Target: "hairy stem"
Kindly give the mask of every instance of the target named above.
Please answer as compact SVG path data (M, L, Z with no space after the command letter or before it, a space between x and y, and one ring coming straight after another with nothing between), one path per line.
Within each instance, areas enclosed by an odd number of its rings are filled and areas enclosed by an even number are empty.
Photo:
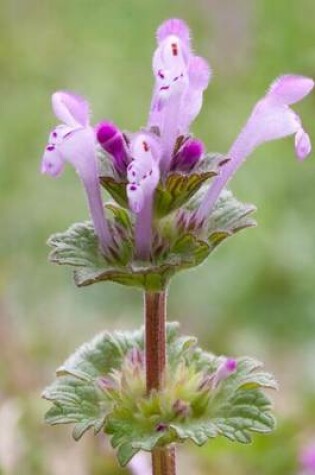
M148 394L153 390L162 390L164 385L166 362L166 292L145 292L145 343L146 365L146 381ZM152 453L152 475L176 475L175 447L168 447L155 449Z

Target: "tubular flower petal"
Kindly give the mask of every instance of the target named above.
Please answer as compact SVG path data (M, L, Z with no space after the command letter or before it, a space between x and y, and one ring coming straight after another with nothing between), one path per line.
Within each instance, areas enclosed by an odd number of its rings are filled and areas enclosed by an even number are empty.
M127 170L127 176L129 184L127 186L127 194L131 208L136 214L140 213L144 206L145 200L150 200L153 195L159 180L159 168L152 154L152 149L146 136L140 133L132 144L132 153L134 157Z
M89 105L87 101L83 98L71 92L61 91L57 91L52 96L52 107L55 114L58 119L65 124L71 127L83 126L87 126L89 122Z
M314 81L310 78L298 75L289 74L281 76L271 84L268 95L273 97L276 100L284 104L291 105L301 100L311 92L314 86Z
M104 211L99 182L99 175L95 145L95 137L93 129L90 127L78 130L65 139L60 148L60 151L65 160L72 164L80 177L86 191L90 213L96 233L99 238L101 248L105 253L109 243L111 242L111 237L105 220Z
M269 141L282 138L291 135L295 135L295 146L297 157L304 160L311 150L311 144L308 134L303 130L300 117L288 106L304 98L311 91L314 86L314 80L302 76L292 75L284 75L276 80L271 86L264 98L257 103L248 121L228 153L230 160L224 168L219 176L215 178L197 212L197 219L201 222L209 213L222 190L246 158L260 145Z
M127 169L127 176L129 184L127 186L127 194L131 210L137 215L135 237L137 253L139 258L144 259L148 257L151 245L153 201L154 193L160 177L158 164L152 153L153 149L147 136L143 134L140 134L132 141L131 148L133 159Z
M96 128L96 135L98 141L102 147L112 158L114 166L118 173L122 174L126 172L126 168L128 164L129 160L125 141L123 135L119 129L113 124L109 122L101 122Z
M158 47L153 58L153 69L156 80L149 119L149 126L159 127L163 152L161 164L161 172L166 173L169 169L177 136L181 133L187 133L189 126L198 114L202 104L202 95L210 80L210 70L205 60L191 54L189 28L180 20L172 19L162 24L157 33Z
M208 87L212 73L209 65L206 60L201 57L193 56L190 60L188 69L189 85L183 98L180 123L180 133L187 133L191 124L201 111L203 100L203 92Z
M42 160L41 167L41 173L49 175L53 177L56 177L62 174L64 167L64 162L59 152L54 145L51 144L46 147Z
M94 130L89 124L89 107L86 100L74 94L61 91L53 94L52 99L53 110L58 118L64 121L64 124L59 125L50 133L48 146L47 144L42 160L41 169L42 173L55 177L59 176L63 170L65 162L69 162L75 169L80 177L86 191L90 213L94 225L95 231L99 239L101 249L105 254L111 238L105 218L104 210L102 202L99 181L99 172L96 151L96 143Z

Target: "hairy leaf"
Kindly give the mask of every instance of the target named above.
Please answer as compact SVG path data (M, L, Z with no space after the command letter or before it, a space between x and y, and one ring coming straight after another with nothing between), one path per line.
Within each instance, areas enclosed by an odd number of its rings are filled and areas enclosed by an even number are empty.
M223 436L233 441L249 443L253 432L267 433L273 429L275 422L271 412L271 402L263 392L263 388L277 388L272 376L261 369L262 364L248 357L238 358L236 371L214 386L211 381L222 363L222 357L218 357L199 348L195 338L178 335L178 325L170 322L167 326L168 367L165 386L161 393L153 392L147 396L145 384L145 368L143 359L144 345L144 329L132 332L103 333L81 346L57 371L57 379L43 392L43 396L53 404L46 415L46 421L51 424L74 423L73 436L77 441L90 427L96 433L102 430L110 436L112 446L116 449L119 462L124 466L140 450L150 451L157 447L162 447L171 443L181 443L189 439L199 446L218 436Z

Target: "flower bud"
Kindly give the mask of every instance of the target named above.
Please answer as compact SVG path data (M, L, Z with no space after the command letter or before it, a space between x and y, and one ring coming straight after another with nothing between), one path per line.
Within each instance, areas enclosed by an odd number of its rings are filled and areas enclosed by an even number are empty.
M128 359L130 363L134 366L143 366L144 364L144 356L142 351L138 348L135 347L131 349L128 354Z
M176 400L172 407L174 412L177 417L181 417L184 418L188 416L190 411L190 406L182 400L178 399L179 400Z
M224 359L218 368L214 375L212 383L212 387L215 388L223 381L236 371L237 367L237 362L235 359L229 358L224 358Z
M111 378L107 376L104 376L98 379L98 384L102 390L107 391L117 389L117 384Z
M155 430L158 432L163 432L167 430L168 429L168 425L164 423L161 422L156 425Z
M194 168L201 158L204 152L204 145L200 140L196 139L188 139L184 144L174 158L171 165L171 169L172 171L176 170L189 172Z
M102 122L97 126L96 131L96 136L98 141L102 147L106 152L110 154L113 159L113 163L116 169L120 173L125 173L128 162L128 156L125 141L123 136L120 130L113 124L109 122Z

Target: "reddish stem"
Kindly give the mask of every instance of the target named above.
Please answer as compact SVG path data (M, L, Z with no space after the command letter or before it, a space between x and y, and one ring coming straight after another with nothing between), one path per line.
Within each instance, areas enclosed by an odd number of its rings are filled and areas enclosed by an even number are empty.
M166 358L166 292L145 292L145 344L146 366L146 374L147 392L149 395L152 390L159 391L163 389L165 380ZM176 459L174 446L173 447L157 448L152 453L152 475L176 475Z

